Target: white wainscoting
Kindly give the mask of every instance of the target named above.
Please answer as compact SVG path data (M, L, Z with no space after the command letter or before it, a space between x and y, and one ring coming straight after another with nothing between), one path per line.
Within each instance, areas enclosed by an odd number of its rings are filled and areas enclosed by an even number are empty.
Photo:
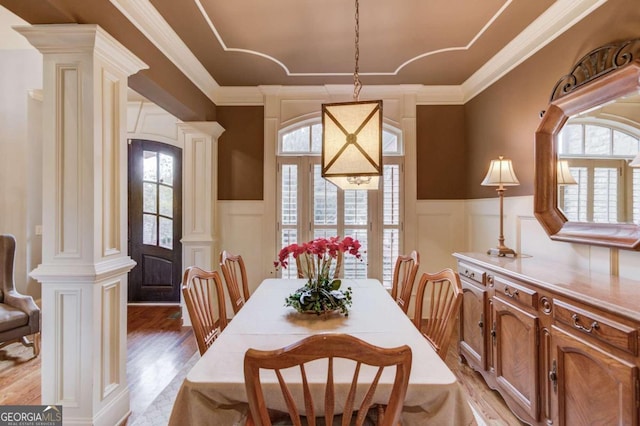
M497 197L477 200L419 200L416 204L416 230L405 229L406 233L416 233L417 247L404 247L408 251L414 248L420 252L421 260L420 274L427 271L433 272L448 267L455 267L455 262L452 253L458 251L469 251L482 252L497 245L499 233L499 206ZM505 244L513 249L522 256L530 256L563 263L573 268L609 273L618 269L620 276L637 279L640 275L640 252L621 250L617 251L601 247L552 241L533 215L533 196L517 197L505 197L504 202L504 228ZM218 201L220 225L220 247L243 256L247 265L248 276L252 290L265 278L274 276L273 268L266 267L276 256L275 249L276 241L266 241L268 233L263 227L264 206L262 201Z
M504 202L504 228L505 244L524 256L531 256L565 264L570 268L610 274L617 270L620 276L633 279L640 277L640 252L611 249L603 247L559 242L550 239L533 214L533 195L522 197L505 197ZM466 203L468 236L466 250L481 252L496 245L499 232L499 209L498 198L491 199L468 200Z
M275 260L277 253L273 252L275 246L274 242L265 241L265 232L263 225L264 205L263 201L218 201L219 233L219 244L220 250L226 250L232 253L241 255L245 263L250 293L254 291L263 279L275 276L265 271L263 266L271 259ZM218 259L220 253L216 253L215 258Z

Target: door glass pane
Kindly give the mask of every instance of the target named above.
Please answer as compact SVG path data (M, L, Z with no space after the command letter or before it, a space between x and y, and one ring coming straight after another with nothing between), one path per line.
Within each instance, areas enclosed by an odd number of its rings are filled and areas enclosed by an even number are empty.
M312 126L311 152L316 153L320 153L321 151L322 139L322 124L316 124Z
M619 131L613 130L613 154L615 155L634 156L638 151L638 139L627 134Z
M633 222L640 225L640 168L633 168L633 175L632 179L633 183L633 190L632 188L633 196Z
M587 125L585 127L585 154L590 155L598 155L607 156L611 154L612 150L611 129L599 126Z
M159 192L160 214L172 218L173 216L173 188L162 185L159 185Z
M143 180L147 181L156 182L157 180L157 153L152 151L143 151Z
M367 236L367 228L353 229L345 229L345 230L345 236L350 236L359 241L361 245L360 251L362 258L357 260L354 255L345 254L343 259L344 271L344 278L367 278L367 249L368 245Z
M173 220L163 217L159 217L159 235L160 233L159 244L160 246L169 249L173 249Z
M172 156L162 153L161 153L159 157L160 175L160 183L170 186L174 186L173 185L174 160Z
M383 131L383 153L395 153L399 152L398 139L397 135L387 131Z
M368 216L367 211L368 208L367 203L368 199L366 190L345 190L344 195L345 205L344 209L345 219L345 225L367 225Z
M157 185L154 183L149 183L145 182L143 185L143 211L147 213L152 213L157 214Z
M282 186L281 190L282 196L282 204L281 208L282 214L282 225L293 225L297 224L297 195L298 191L297 172L297 165L285 164L282 167Z
M143 244L152 245L157 245L157 219L155 215L143 214Z
M565 185L560 187L560 191L564 191L564 204L561 208L569 221L587 221L587 206L588 180L587 167L571 167L570 172L577 182L577 185Z
M315 228L313 237L314 239L321 238L329 238L337 236L337 229L333 228Z
M394 269L396 260L399 254L399 229L396 228L392 229L384 229L383 234L383 255L382 259L383 263L383 284L388 287L391 287L392 283Z
M297 242L297 229L282 229L282 237L281 248ZM288 267L281 270L281 274L282 278L297 278L297 269L295 260L291 254L288 260Z
M617 200L618 172L617 168L594 168L594 184L593 221L608 223L618 222L617 205Z
M338 209L337 187L321 177L321 165L314 165L314 198L313 202L314 208L314 224L319 225L333 225L337 224L337 207Z
M572 154L581 154L584 152L583 147L583 126L578 124L571 125L565 125L559 135L559 140L558 153L567 155Z
M383 165L383 220L385 225L398 225L400 220L399 181L399 165L396 164L392 165Z
M292 132L288 133L283 136L282 143L282 152L309 152L310 140L310 130L309 126L304 126Z

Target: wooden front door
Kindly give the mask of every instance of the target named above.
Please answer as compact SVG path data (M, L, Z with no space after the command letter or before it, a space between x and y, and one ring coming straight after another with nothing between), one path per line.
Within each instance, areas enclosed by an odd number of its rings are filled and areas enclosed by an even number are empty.
M179 302L182 266L181 232L182 228L182 196L181 149L164 143L142 140L131 140L129 146L129 208L128 212L129 234L129 255L138 264L129 272L128 302Z

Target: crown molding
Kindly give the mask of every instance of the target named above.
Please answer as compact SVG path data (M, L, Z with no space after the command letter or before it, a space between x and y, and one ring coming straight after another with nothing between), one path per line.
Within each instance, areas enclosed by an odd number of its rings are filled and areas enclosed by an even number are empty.
M217 104L216 93L220 87L177 34L148 0L110 0L113 5L162 52L165 56L175 64L186 77L190 80L211 100Z
M464 104L479 94L492 84L552 41L569 28L606 2L608 0L557 0L552 6L462 84L455 86L435 86L413 85L403 86L365 86L363 94L367 97L375 97L377 93L388 94L392 92L396 95L407 93L416 94L417 104ZM318 86L313 89L308 86L274 86L242 87L220 86L212 77L148 0L109 0L209 98L217 105L226 106L241 106L264 105L264 95L276 92L289 96L300 96L307 94L330 96L349 96L353 89L351 85L332 85Z
M97 24L42 24L40 25L18 26L12 27L18 32L24 36L34 47L44 54L94 53L107 63L119 69L129 76L148 66Z
M603 4L608 0L558 0L531 24L462 84L462 90L465 103L483 91L496 81L537 52Z

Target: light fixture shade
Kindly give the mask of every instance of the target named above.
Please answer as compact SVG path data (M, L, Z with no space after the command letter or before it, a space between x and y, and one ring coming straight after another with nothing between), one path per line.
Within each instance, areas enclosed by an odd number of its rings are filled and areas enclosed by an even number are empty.
M382 100L375 101L362 101L328 104L322 104L323 141L322 146L322 165L321 176L344 189L378 189L378 179L372 178L382 176Z
M640 167L640 151L635 157L629 164L630 167Z
M578 183L572 175L570 171L569 165L567 160L559 160L557 163L557 185L574 185Z
M511 160L505 159L501 156L496 160L492 160L488 171L481 185L486 186L516 186L520 184L514 172Z
M344 190L348 190L352 189L357 190L379 190L379 176L372 176L362 177L356 176L358 177L328 177L324 179L326 179L338 187Z

